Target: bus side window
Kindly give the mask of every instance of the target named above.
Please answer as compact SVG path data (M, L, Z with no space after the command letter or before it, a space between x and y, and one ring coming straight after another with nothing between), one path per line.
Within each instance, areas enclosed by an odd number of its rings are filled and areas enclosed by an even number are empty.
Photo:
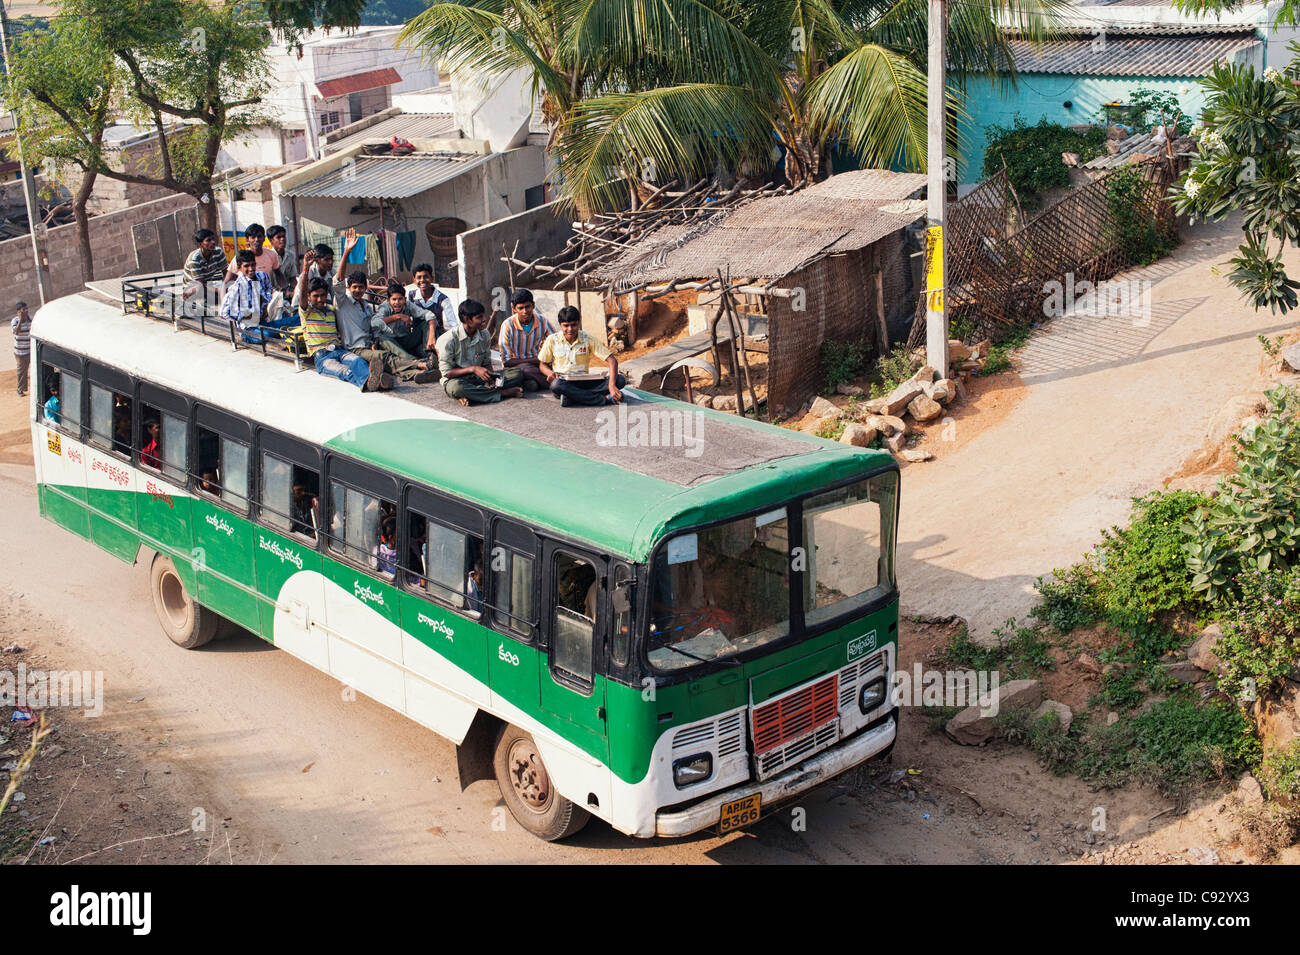
M132 402L130 397L117 393L104 386L92 383L90 391L91 397L91 443L104 450L109 450L123 456L130 456L132 448Z
M479 536L451 527L413 511L409 511L410 531L408 539L410 544L409 568L420 568L413 581L432 598L477 618L482 613L485 589L483 558L483 541Z
M47 423L79 436L82 388L81 376L43 362L40 417Z
M613 612L612 644L611 649L613 661L619 665L626 665L629 658L632 607L631 606L631 569L625 565L617 564L614 573L614 587L610 594Z
M381 557L381 530L387 521L396 521L396 504L348 486L334 479L330 484L331 500L330 528L326 539L330 549L373 570L378 570ZM383 555L390 563L395 554Z
M535 609L534 559L507 547L497 545L492 556L494 606L500 623L526 638L530 637L536 620Z
M562 552L554 554L553 578L555 591L552 595L554 602L554 616L552 624L551 666L579 682L590 685L593 675L593 639L596 611L597 573L592 563Z
M319 475L315 470L287 462L265 451L262 460L262 490L260 510L264 521L274 528L314 541L319 523Z
M246 509L248 493L248 471L249 449L246 444L225 437L199 425L196 429L197 454L196 458L195 489L210 496L224 499L238 509Z
M142 402L141 407L141 436L140 463L142 467L161 472L174 481L183 483L186 463L186 421Z

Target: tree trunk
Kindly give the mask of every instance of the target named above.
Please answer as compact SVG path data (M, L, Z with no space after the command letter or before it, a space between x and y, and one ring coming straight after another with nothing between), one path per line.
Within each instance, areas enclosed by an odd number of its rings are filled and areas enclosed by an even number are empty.
M206 188L200 186L190 192L195 198L198 203L199 227L209 229L220 234L218 216L217 200L213 189L210 185ZM208 202L202 202L201 196L208 195Z
M83 284L94 280L94 270L93 251L89 234L89 219L86 208L97 177L97 172L88 170L84 173L79 187L73 199L73 212L76 225L76 233Z
M829 169L829 162L824 154L825 148L823 144L813 141L805 129L797 129L794 134L791 142L787 142L787 150L784 162L784 171L789 184L797 187L818 181L824 177L823 169Z

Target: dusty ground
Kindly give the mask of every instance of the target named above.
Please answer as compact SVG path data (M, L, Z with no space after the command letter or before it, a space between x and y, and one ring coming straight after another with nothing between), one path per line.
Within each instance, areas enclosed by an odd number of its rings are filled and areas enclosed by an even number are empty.
M751 829L721 839L707 833L680 842L632 841L595 822L562 846L539 843L513 824L494 828L501 799L491 782L458 791L452 746L369 699L349 699L333 679L246 635L191 653L170 646L154 622L145 566L130 567L39 520L25 429L27 406L12 395L8 334L0 325L0 548L0 648L16 642L25 650L0 655L3 670L23 659L105 673L105 713L95 720L61 709L50 714L63 753L38 759L21 807L0 821L0 844L24 857L43 832L57 839L39 852L79 860L343 862L875 862L1032 863L1074 861L1248 862L1255 859L1226 805L1230 785L1200 793L1186 813L1141 786L1108 793L1043 771L1026 750L1003 744L962 748L935 731L926 710L906 709L892 762L863 768L813 792L796 809L775 811ZM989 403L959 450L905 472L899 577L907 612L965 615L985 630L1029 609L1033 577L1073 561L1096 540L1098 530L1126 517L1130 497L1156 486L1198 447L1206 421L1225 398L1251 386L1258 354L1257 333L1283 330L1274 318L1247 310L1209 269L1225 258L1236 236L1227 226L1198 229L1173 259L1143 273L1156 282L1152 323L1137 330L1061 320L1031 341L1018 360L1022 389L1013 400L1014 375L989 378ZM902 666L931 654L947 632L904 622L900 637ZM1068 700L1090 695L1087 678L1067 675L1048 687ZM6 752L26 733L5 722ZM206 813L207 832L188 828L196 807ZM1091 829L1098 807L1106 811L1106 830Z

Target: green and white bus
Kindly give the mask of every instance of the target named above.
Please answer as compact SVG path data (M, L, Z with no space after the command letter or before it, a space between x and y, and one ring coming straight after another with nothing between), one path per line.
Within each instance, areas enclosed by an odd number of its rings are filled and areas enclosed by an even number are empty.
M41 515L129 563L151 558L152 593L162 629L180 647L198 648L235 624L455 742L462 786L494 777L515 819L541 839L563 839L594 815L633 837L681 836L713 826L728 832L894 746L897 716L888 687L895 666L898 608L894 561L899 475L894 458L631 390L621 409L563 409L547 395L462 410L435 385L371 394L175 323L151 320L90 291L51 302L36 314L32 428Z

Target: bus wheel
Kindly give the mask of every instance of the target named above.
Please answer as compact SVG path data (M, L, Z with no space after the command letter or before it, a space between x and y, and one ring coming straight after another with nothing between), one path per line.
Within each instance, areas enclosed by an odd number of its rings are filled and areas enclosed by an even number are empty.
M546 841L561 840L579 831L589 819L589 813L555 791L531 734L510 724L504 728L497 741L494 758L495 774L505 801L513 816L526 830Z
M171 559L160 554L155 556L151 569L151 588L156 615L164 631L172 642L185 649L195 649L211 641L216 634L222 619L218 615L200 605L188 595Z

